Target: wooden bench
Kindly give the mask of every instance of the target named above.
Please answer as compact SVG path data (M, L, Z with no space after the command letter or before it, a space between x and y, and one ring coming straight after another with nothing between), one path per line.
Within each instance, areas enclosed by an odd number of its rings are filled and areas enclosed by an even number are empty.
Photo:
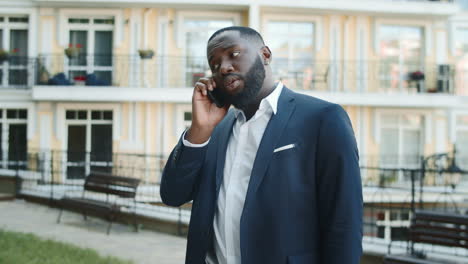
M409 240L408 255L394 255L390 254L391 248L391 242L389 246L389 254L384 259L384 264L400 264L409 263L424 264L447 263L460 263L458 262L443 261L443 262L432 259L426 259L426 253L414 251L412 246L414 243L418 243L442 246L453 248L461 248L468 249L468 216L429 211L416 211L413 217L409 230Z
M86 177L83 191L81 197L69 197L65 196L58 201L60 212L56 223L60 223L62 212L65 209L81 213L84 215L85 221L87 215L90 215L103 218L109 221L107 232L109 234L112 223L115 219L117 214L126 208L133 212L134 220L134 224L137 232L138 228L136 218L136 201L135 199L137 188L140 182L139 179L117 176L96 172L92 172ZM105 194L105 199L99 199L96 197L89 197L93 193ZM121 200L120 197L126 199L128 203L124 205L117 202Z

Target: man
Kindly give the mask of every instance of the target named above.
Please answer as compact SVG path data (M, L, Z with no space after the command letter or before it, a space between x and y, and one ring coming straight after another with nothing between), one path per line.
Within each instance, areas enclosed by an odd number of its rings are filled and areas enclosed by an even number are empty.
M362 195L357 147L349 118L341 107L315 98L295 93L274 80L270 66L272 55L262 38L255 30L244 27L228 27L215 32L208 42L207 53L213 78L202 78L196 83L192 97L193 117L190 129L183 135L171 154L163 173L160 192L163 203L172 206L178 206L193 200L187 247L186 264L284 264L288 263L319 264L358 264L362 251ZM215 90L226 100L226 105L219 109L208 95ZM228 111L231 104L236 108Z

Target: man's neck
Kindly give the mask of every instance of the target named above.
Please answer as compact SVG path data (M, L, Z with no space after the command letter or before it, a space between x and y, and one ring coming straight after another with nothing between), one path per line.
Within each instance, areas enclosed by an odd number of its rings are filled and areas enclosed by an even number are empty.
M273 80L274 79L269 79L268 81L265 79L264 83L256 98L253 103L246 106L245 108L241 109L243 111L247 121L251 119L254 116L260 105L261 101L273 92L277 85Z

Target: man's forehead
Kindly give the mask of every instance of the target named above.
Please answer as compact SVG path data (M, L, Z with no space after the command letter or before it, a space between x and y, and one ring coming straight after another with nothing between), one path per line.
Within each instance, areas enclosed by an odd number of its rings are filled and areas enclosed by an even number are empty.
M208 42L207 49L209 52L212 51L217 48L226 48L233 45L239 45L243 43L243 38L241 38L240 33L240 32L232 30L230 30L221 33L212 39Z

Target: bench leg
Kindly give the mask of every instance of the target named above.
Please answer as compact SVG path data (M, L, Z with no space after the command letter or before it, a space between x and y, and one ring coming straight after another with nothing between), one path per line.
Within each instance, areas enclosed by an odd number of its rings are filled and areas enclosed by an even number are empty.
M59 224L61 219L63 209L61 207L59 214L59 215L57 219L57 224Z
M110 230L112 225L112 221L110 221L107 229L107 235L111 234L110 233Z
M137 219L135 214L134 216L134 222L135 232L138 232L139 231Z

